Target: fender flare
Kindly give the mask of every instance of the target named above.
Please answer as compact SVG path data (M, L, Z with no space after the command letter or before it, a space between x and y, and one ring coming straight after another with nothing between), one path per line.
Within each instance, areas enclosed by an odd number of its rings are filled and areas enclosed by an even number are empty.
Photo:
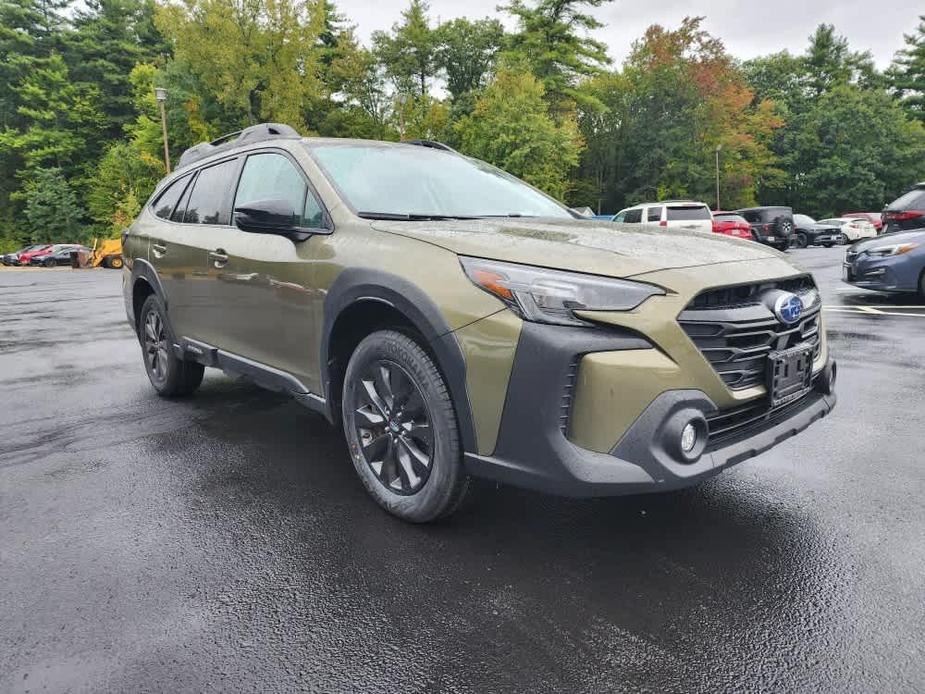
M350 268L342 272L330 287L325 298L320 345L320 358L321 378L330 421L335 421L336 413L332 409L337 399L330 397L332 377L330 366L330 352L333 329L339 316L351 306L360 301L370 300L382 302L404 315L424 338L436 359L438 368L446 381L456 412L464 451L477 451L477 441L466 381L466 362L456 337L437 306L423 290L405 278L381 270L365 268Z
M135 288L139 281L146 281L164 305L166 308L168 305L168 298L164 290L158 275L153 266L148 261L137 258L132 261L130 291L126 299L126 308L133 326L138 318L134 314L134 307L133 300Z

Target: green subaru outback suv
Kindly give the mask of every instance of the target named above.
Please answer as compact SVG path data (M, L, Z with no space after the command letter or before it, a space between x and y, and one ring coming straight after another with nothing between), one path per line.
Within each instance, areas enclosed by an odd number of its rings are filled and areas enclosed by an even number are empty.
M811 277L765 246L706 234L583 220L555 201L498 169L432 142L394 143L301 137L287 125L264 124L184 152L178 169L162 182L124 237L124 294L128 317L139 338L149 381L161 396L188 396L199 386L206 366L282 391L343 428L356 472L371 496L388 511L409 521L426 522L452 513L465 496L471 475L574 497L664 491L692 485L799 432L833 410L836 367L827 348L819 295Z

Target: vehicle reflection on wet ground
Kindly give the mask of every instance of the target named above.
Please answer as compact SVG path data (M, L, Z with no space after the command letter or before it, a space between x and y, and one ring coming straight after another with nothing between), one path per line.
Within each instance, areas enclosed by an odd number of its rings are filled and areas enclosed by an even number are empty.
M0 560L5 585L0 595L0 690L124 690L515 691L917 690L925 680L925 503L921 417L925 395L925 323L915 301L846 288L839 276L843 248L792 251L818 281L827 311L830 342L839 360L839 406L804 434L695 488L666 495L572 501L481 483L471 503L446 524L422 527L402 524L371 503L356 479L341 436L320 419L286 398L212 372L195 398L167 402L152 395L122 309L117 272L0 273L0 430L5 435L0 453Z

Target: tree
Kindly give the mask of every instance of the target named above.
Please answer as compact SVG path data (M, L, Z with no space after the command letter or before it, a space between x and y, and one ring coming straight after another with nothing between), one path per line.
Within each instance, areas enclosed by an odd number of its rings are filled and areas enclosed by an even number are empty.
M447 90L455 102L464 95L482 88L493 67L496 57L503 47L505 35L503 26L498 20L488 19L472 21L465 19L456 19L439 26L436 31L436 54L435 61L437 68L445 74Z
M543 84L529 72L503 65L478 101L472 114L464 118L458 125L462 150L465 154L485 160L523 179L558 199L564 199L569 189L568 174L577 163L582 144L576 123L571 118L556 122L548 114Z
M425 0L411 0L409 7L402 12L402 21L393 25L391 33L379 31L374 33L372 38L376 55L385 68L386 75L392 80L398 92L409 95L427 96L430 83L437 75L437 48L435 32L431 27L428 16L429 6Z
M715 180L713 164L717 145L722 147L721 174L724 203L742 206L754 202L758 178L778 175L767 143L771 134L780 124L769 102L755 102L742 72L738 69L720 41L701 29L701 18L686 18L678 29L668 30L657 25L649 28L642 39L636 42L621 71L593 79L586 85L590 94L607 108L602 112L584 112L580 119L582 133L589 145L583 158L580 173L582 198L572 197L572 203L595 206L610 210L641 201L669 197L690 197L714 201Z
M156 17L156 25L172 42L176 57L185 63L207 91L239 122L280 121L305 129L304 112L311 100L321 93L319 37L324 26L324 5L307 0L183 0L182 4L161 5Z
M890 85L902 102L903 107L910 116L925 125L925 15L921 15L919 24L914 33L904 35L906 47L898 52L888 73Z
M31 176L25 186L25 205L24 214L28 229L28 240L32 243L53 243L73 241L82 238L81 220L84 214L73 189L69 184L60 168L40 168L32 171Z
M121 141L115 144L107 150L97 168L87 196L87 205L90 216L103 231L118 234L126 225L126 218L129 212L139 206L139 202L147 199L164 173L161 162L146 155L130 142Z
M601 107L594 97L578 88L582 79L599 75L610 62L604 44L589 37L588 32L599 28L603 25L583 8L596 8L612 0L534 0L530 7L522 0L512 0L508 4L498 8L516 17L519 31L511 38L510 53L517 59L526 60L532 72L543 84L546 97L556 115L568 113L572 102L591 108Z

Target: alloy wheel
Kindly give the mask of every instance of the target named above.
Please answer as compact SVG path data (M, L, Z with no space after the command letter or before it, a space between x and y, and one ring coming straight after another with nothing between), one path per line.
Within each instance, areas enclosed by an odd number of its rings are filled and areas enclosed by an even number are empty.
M408 372L394 361L376 360L366 368L354 393L354 425L363 456L378 481L393 493L412 496L426 484L432 468L434 445L432 423L420 389Z
M165 379L167 374L169 353L168 348L168 341L163 321L157 311L150 311L145 318L144 333L145 360L149 371L158 383L162 383Z

